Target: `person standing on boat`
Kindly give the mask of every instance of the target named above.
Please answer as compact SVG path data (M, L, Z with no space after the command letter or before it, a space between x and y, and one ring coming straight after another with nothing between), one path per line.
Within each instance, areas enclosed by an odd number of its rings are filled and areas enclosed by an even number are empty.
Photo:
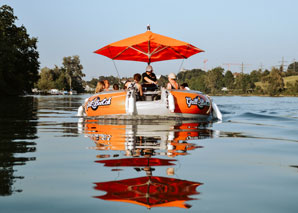
M170 73L168 76L169 83L167 85L167 89L179 89L179 85L176 81L176 75L174 73Z
M142 82L145 84L153 84L157 85L157 80L156 76L153 72L153 67L150 65L149 64L146 68L146 73L145 71L142 75Z

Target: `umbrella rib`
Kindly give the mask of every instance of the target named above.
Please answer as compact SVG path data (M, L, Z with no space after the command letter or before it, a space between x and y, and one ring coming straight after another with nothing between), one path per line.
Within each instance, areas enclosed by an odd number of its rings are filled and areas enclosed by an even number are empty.
M162 48L158 50L157 49L162 45L160 45L153 51L152 52L150 55L150 56L154 54L158 53L163 50L169 47L170 46L165 46Z
M131 46L128 47L124 49L124 50L119 53L114 57L111 59L113 60L120 56L121 54L130 48L134 50L139 52L148 56L149 55L144 52L142 52L142 51L135 48Z
M131 46L127 48L130 48L143 54L149 56L147 53L143 52L142 51Z
M145 54L145 50L141 47L138 45L134 45L139 48L139 50L144 52ZM136 49L136 48L135 47L135 49Z
M119 56L129 48L128 46L127 48L126 48L122 51L120 52L114 57L111 59L113 60Z

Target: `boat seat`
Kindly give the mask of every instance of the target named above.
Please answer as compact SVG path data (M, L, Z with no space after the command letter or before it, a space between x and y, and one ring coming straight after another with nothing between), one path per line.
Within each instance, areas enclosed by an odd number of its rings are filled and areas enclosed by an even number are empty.
M158 86L154 84L142 84L143 92L150 91L157 91L158 90Z
M145 101L149 101L160 100L161 98L161 92L157 90L158 91L149 91L143 92L144 99Z

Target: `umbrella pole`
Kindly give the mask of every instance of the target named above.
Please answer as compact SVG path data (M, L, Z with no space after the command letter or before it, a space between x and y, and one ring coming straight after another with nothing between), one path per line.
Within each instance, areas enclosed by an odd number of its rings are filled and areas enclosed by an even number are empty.
M182 66L184 62L184 57L181 63L179 68L178 73L181 71Z
M121 78L119 72L115 63L114 60L112 60L115 68L116 69L119 80L119 86L121 83Z

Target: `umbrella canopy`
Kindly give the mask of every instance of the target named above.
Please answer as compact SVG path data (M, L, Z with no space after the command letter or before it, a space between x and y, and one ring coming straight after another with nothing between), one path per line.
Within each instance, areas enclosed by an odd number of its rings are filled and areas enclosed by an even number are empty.
M101 196L97 196L96 198L113 201L117 201L131 203L140 205L144 206L148 208L155 207L171 207L190 208L191 206L183 202L190 200L194 200L194 198L190 198L191 195L198 194L196 187L202 184L202 183L170 178L154 176L150 176L148 177L142 177L130 179L96 183L95 189L108 192L106 194Z
M95 161L98 163L104 163L104 166L107 167L137 167L156 166L166 166L175 165L175 164L170 162L175 161L177 160L172 159L168 159L150 158L124 158L122 159L103 160Z
M169 37L154 33L148 30L144 33L140 34L115 42L110 44L102 48L95 51L95 53L103 55L110 58L114 60L125 60L146 62L148 63L166 60L179 59L185 59L193 55L204 51L188 43L174 39Z

